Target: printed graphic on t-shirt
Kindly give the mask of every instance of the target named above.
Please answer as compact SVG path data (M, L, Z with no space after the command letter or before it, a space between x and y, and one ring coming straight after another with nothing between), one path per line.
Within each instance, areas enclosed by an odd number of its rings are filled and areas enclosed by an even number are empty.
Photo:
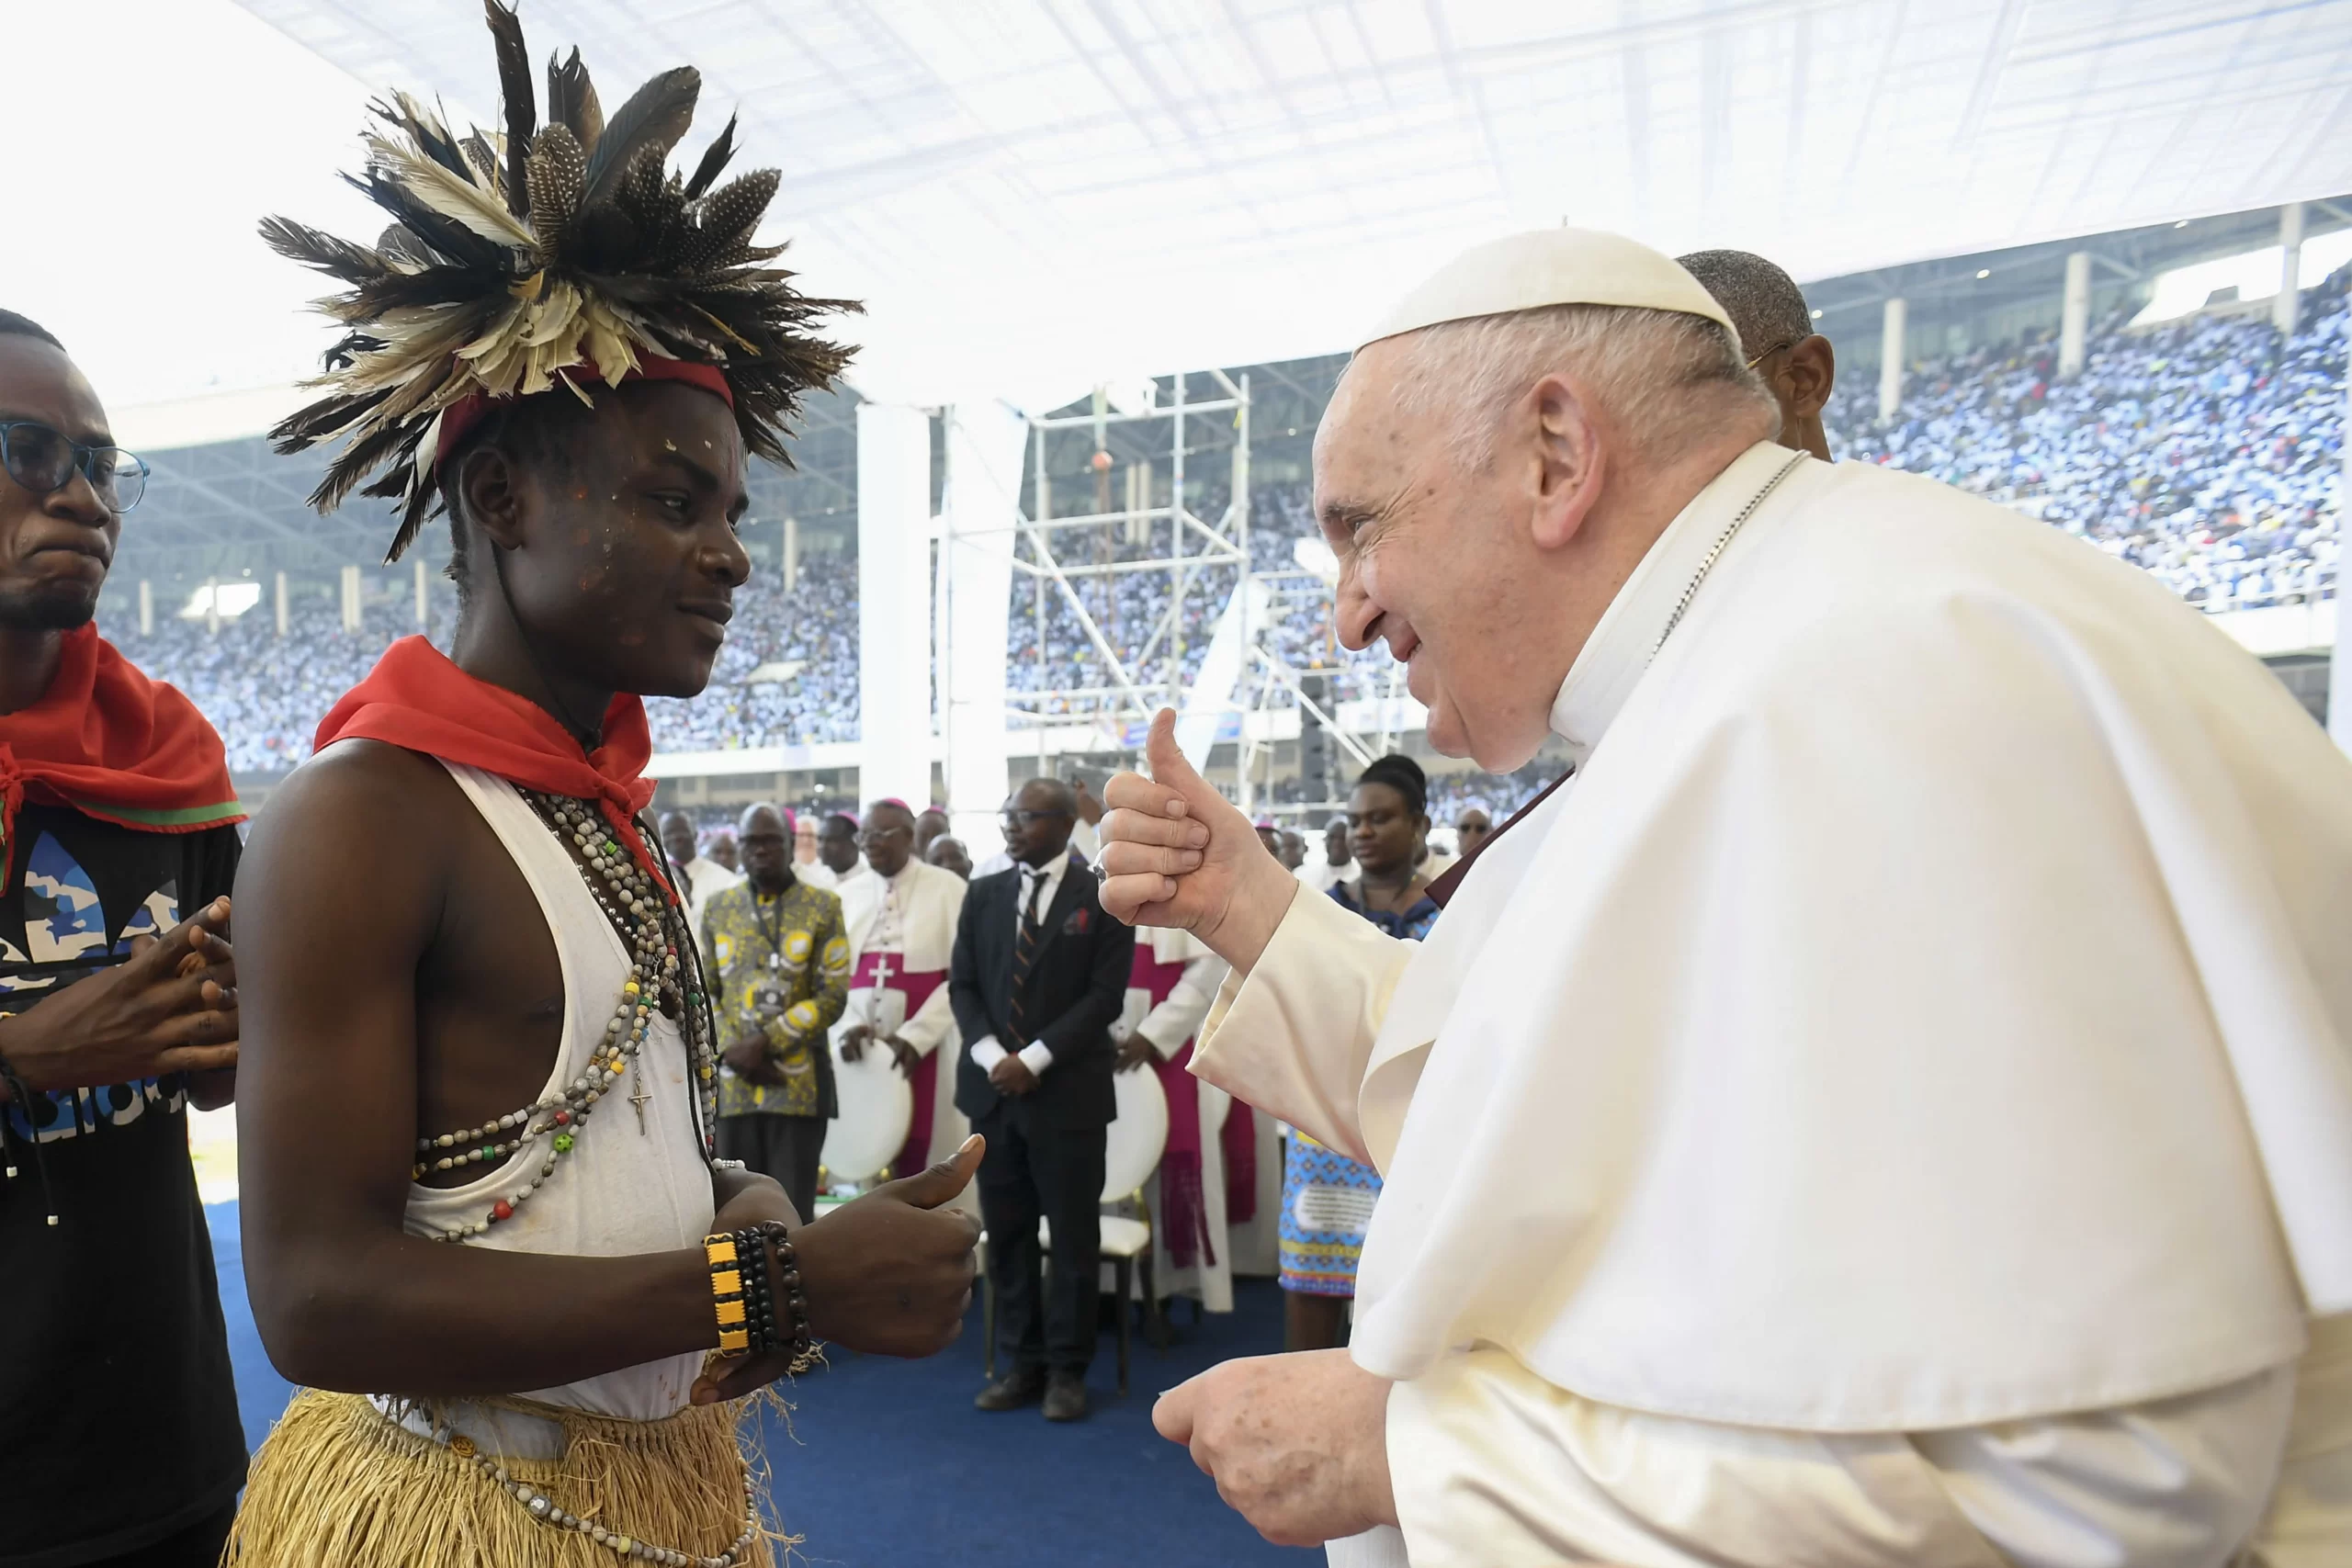
M108 910L92 874L53 835L40 833L27 854L21 904L24 918L21 947L0 929L0 1012L18 1011L40 999L41 994L128 960L134 937L157 937L174 928L179 919L177 878L172 876L123 909L120 927L108 931ZM41 1124L36 1129L18 1105L6 1107L12 1134L51 1144L104 1125L129 1125L155 1105L169 1114L185 1103L185 1086L180 1074L100 1088L54 1090L34 1096Z

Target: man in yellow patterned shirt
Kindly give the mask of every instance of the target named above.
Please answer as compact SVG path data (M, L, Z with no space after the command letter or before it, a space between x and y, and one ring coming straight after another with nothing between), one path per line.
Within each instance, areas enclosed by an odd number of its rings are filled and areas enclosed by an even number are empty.
M851 959L839 897L798 880L793 869L791 815L763 803L750 807L741 818L739 837L746 881L715 891L704 909L699 931L705 969L713 995L721 1053L718 1151L778 1180L804 1220L812 1215L827 1121L838 1113L827 1033L845 1008Z

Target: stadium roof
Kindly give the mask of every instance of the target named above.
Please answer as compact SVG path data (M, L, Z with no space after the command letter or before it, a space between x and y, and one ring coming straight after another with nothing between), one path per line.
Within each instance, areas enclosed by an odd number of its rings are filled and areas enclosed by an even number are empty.
M750 161L786 171L772 219L817 290L867 299L860 389L896 401L999 393L1043 408L1098 381L1333 351L1413 277L1471 240L1560 220L1627 231L1669 250L1731 244L1767 253L1806 278L2324 196L2352 188L2352 0L522 0L535 50L579 42L609 96L681 60L705 70L705 136L740 105ZM325 333L288 308L315 288L260 250L250 225L266 205L371 231L326 175L352 163L365 96L392 84L438 92L455 112L488 118L495 86L478 0L91 0L28 19L60 33L54 58L92 62L91 39L139 35L156 59L107 58L111 85L96 113L122 178L171 217L63 264L0 254L0 297L80 342L117 403L175 396L314 354ZM41 111L38 84L24 84L0 109L0 135ZM168 335L140 315L141 300L174 309ZM175 283L159 298L153 270L167 241ZM188 121L192 79L206 96L201 130ZM225 276L216 311L197 282Z

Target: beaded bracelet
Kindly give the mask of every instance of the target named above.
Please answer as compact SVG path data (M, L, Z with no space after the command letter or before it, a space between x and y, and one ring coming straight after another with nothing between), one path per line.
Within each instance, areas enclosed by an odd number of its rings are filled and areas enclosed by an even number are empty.
M707 1235L704 1246L710 1268L721 1355L739 1356L788 1350L796 1371L813 1359L814 1344L808 1326L808 1305L797 1263L797 1252L784 1223L771 1221L738 1231ZM775 1292L780 1286L793 1330L788 1341L780 1330ZM768 1265L772 1258L776 1279L772 1286Z
M784 1304L792 1323L793 1336L786 1348L789 1350L791 1371L797 1372L814 1360L814 1340L809 1325L809 1310L797 1260L797 1251L785 1224L772 1221L763 1226L773 1251L777 1282L785 1295Z
M705 1236L704 1247L709 1269L721 1355L746 1355L752 1348L747 1279L765 1272L763 1268L745 1268L737 1238L741 1233L718 1233Z

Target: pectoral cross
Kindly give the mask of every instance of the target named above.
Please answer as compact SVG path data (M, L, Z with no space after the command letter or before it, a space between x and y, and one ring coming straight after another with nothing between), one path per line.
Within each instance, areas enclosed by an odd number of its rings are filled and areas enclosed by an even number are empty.
M867 1023L869 1028L878 1028L882 1007L880 997L893 973L890 964L890 954L884 953L876 955L867 1008Z
M635 1079L634 1092L628 1098L635 1109L641 1137L646 1133L645 1113L644 1108L651 1098L643 1086L641 1075Z

